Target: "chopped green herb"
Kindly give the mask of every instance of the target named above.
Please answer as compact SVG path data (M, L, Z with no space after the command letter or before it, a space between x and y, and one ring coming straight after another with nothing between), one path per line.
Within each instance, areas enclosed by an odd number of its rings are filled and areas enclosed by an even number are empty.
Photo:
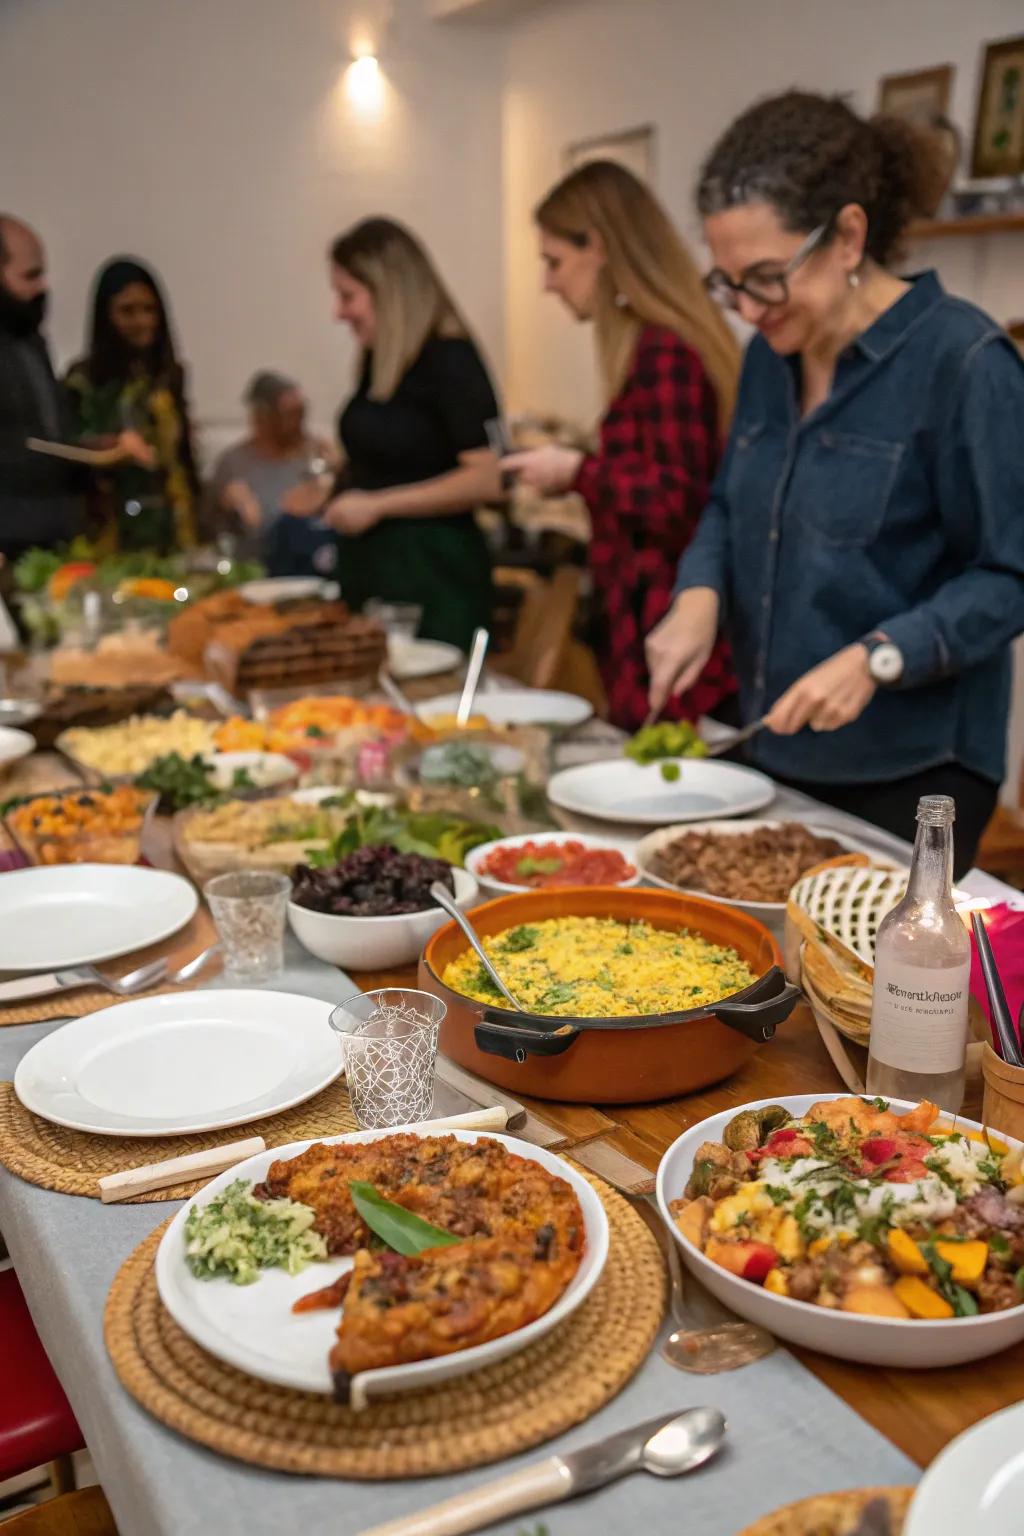
M499 947L503 951L509 953L523 952L535 946L537 939L538 931L536 927L525 925L520 925L508 931Z
M240 1285L254 1282L262 1268L281 1267L296 1275L311 1262L327 1258L325 1240L312 1229L316 1213L309 1207L286 1198L259 1200L252 1196L250 1182L238 1178L205 1205L193 1204L188 1213L184 1228L186 1261L194 1277L202 1279L225 1277Z

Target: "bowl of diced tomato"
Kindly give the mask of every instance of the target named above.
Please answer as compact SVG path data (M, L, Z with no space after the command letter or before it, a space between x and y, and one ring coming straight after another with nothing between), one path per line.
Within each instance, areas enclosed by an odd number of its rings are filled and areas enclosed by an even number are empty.
M485 891L497 895L533 890L587 886L636 886L640 880L631 845L587 834L544 834L532 833L502 838L478 846L466 857L466 867Z

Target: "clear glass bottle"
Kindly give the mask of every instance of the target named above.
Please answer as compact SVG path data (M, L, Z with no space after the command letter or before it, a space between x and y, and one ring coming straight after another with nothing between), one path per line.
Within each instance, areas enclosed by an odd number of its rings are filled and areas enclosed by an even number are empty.
M952 894L954 800L943 796L928 796L918 802L916 837L907 893L879 926L876 944L867 1093L915 1101L926 1098L949 1111L958 1111L963 1100L971 950L967 929L955 909Z

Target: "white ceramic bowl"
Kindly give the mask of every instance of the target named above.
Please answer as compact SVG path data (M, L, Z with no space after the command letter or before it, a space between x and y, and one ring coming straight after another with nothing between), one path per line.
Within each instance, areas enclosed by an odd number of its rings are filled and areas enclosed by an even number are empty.
M745 901L719 896L697 887L682 887L655 873L653 867L657 853L683 835L689 833L711 833L724 836L736 836L761 828L783 826L782 820L709 820L707 821L678 824L660 829L642 838L636 848L636 860L644 880L650 884L671 891L683 891L742 911L764 923L773 932L780 933L784 925L786 902ZM806 829L817 836L831 838L845 851L867 854L875 864L885 865L889 862L867 847L826 826L810 825Z
M773 1294L732 1274L706 1258L681 1232L669 1213L669 1202L681 1198L691 1172L698 1147L705 1141L720 1142L726 1126L740 1111L780 1103L798 1117L823 1100L845 1097L839 1094L815 1094L766 1099L738 1106L703 1120L677 1138L660 1161L657 1178L657 1201L662 1215L690 1271L722 1303L741 1317L765 1328L782 1340L836 1357L884 1367L909 1368L947 1367L988 1357L1024 1339L1024 1305L981 1316L934 1321L885 1318L841 1312ZM958 1130L981 1130L977 1123L957 1117ZM894 1110L911 1109L911 1103L894 1099L890 1102ZM999 1132L999 1139L1011 1146L1018 1144Z
M252 781L252 788L262 790L280 787L297 782L300 770L292 760L283 754L259 751L237 751L211 754L205 759L210 766L212 783L219 790L230 791L234 786L235 773L244 770Z
M539 832L506 837L481 844L466 855L466 867L478 882L483 891L497 896L535 889L529 886L503 882L482 872L482 864L491 853L499 849L520 847L531 842L542 843L575 841L590 849L620 852L634 867L634 875L616 884L621 887L631 887L639 884L641 876L637 866L636 853L632 844L583 833L555 828L550 832Z
M12 727L0 725L0 774L6 773L13 765L33 752L36 744L32 735L26 731Z
M352 916L321 913L289 901L288 912L291 928L304 947L319 959L347 970L365 970L410 964L417 959L428 939L449 919L442 908L435 906L416 913L379 916ZM456 905L465 911L475 904L479 894L476 879L465 870L453 867Z
M182 1206L160 1243L154 1268L161 1299L182 1330L215 1356L253 1376L279 1385L326 1394L332 1390L327 1357L335 1336L338 1312L327 1308L296 1317L290 1310L292 1301L328 1283L351 1267L351 1260L339 1258L312 1265L294 1277L279 1269L265 1270L252 1286L235 1286L225 1279L194 1280L185 1261L183 1229L191 1204L205 1205L235 1179L262 1180L273 1160L296 1156L314 1143L307 1141L267 1150L211 1180L193 1200ZM363 1372L352 1379L352 1406L358 1409L368 1397L424 1388L489 1365L529 1345L569 1317L591 1292L605 1265L609 1243L607 1217L596 1191L575 1167L556 1154L503 1134L456 1130L449 1133L461 1141L493 1140L568 1182L576 1193L585 1222L586 1246L580 1266L564 1292L548 1312L511 1334L437 1358ZM391 1132L373 1130L322 1139L329 1144L370 1142Z

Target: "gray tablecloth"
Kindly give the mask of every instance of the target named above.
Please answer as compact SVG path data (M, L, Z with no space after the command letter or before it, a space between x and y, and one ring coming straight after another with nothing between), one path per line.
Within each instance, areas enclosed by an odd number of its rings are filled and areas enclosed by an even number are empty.
M297 1530L313 1536L356 1536L371 1525L415 1510L529 1461L527 1456L457 1477L384 1484L340 1483L258 1471L204 1450L161 1426L134 1403L115 1378L102 1339L102 1313L110 1285L122 1261L177 1205L108 1206L35 1188L0 1169L0 1224L41 1336L77 1414L122 1536L262 1536ZM641 1475L584 1499L541 1514L551 1536L583 1536L640 1529L647 1536L729 1536L759 1514L807 1494L850 1486L916 1481L917 1468L783 1351L739 1372L706 1379L680 1374L652 1355L624 1391L588 1423L529 1456L570 1449L656 1414L703 1402L719 1406L729 1419L728 1449L714 1465L683 1481L667 1482ZM291 946L281 988L338 1002L353 989L349 980ZM0 1029L0 1077L10 1078L22 1053L57 1025L36 1024ZM528 1518L496 1527L505 1536L535 1528Z

